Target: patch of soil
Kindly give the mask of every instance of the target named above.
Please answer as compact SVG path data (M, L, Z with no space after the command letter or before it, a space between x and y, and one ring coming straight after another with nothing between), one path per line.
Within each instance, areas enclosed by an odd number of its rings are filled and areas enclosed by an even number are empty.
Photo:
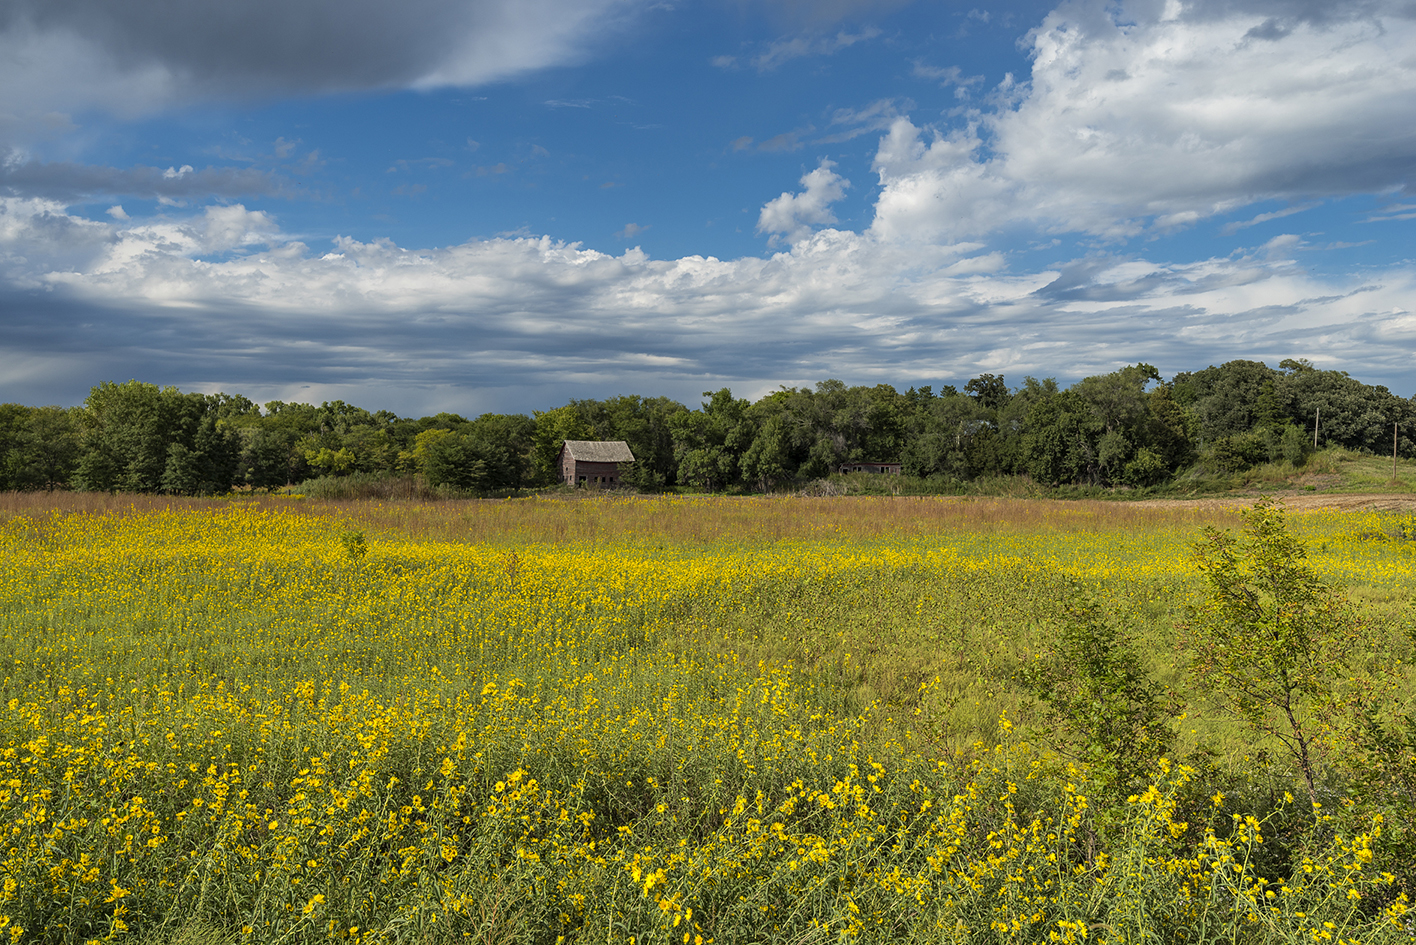
M1326 510L1416 512L1416 494L1405 493L1385 494L1329 494L1301 491L1264 493L1278 499L1287 510L1295 512ZM1231 496L1222 498L1137 500L1134 505L1144 507L1181 507L1218 509L1225 508L1245 508L1251 506L1259 497L1258 493L1246 496Z

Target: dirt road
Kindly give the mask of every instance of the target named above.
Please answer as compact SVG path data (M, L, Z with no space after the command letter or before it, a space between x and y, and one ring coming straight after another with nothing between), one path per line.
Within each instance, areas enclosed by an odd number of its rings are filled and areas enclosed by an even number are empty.
M1350 494L1295 491L1265 493L1281 501L1286 509L1295 512L1323 510L1416 512L1416 494L1408 493L1374 494ZM1250 496L1215 498L1138 500L1133 504L1147 507L1242 508L1250 506L1259 498L1259 492Z

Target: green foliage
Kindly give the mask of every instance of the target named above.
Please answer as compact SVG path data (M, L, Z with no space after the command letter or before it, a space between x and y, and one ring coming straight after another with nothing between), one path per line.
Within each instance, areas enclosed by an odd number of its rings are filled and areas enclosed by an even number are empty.
M443 486L462 492L482 494L499 489L515 488L519 480L519 470L514 466L515 458L509 457L491 442L465 434L449 432L428 440L424 445L423 469L429 484L435 487Z
M535 432L531 455L531 472L534 484L549 485L559 481L559 471L557 463L564 441L593 439L592 432L587 421L572 405L535 413Z
M928 404L916 423L916 431L904 448L901 459L904 472L916 477L942 476L960 480L970 480L982 475L996 474L1000 471L997 453L997 413L982 405L982 399L954 394L939 397Z
M1207 584L1204 601L1188 610L1188 627L1194 681L1202 690L1212 693L1255 731L1272 736L1283 744L1299 767L1310 794L1315 793L1316 773L1315 748L1322 717L1332 704L1335 685L1358 638L1358 622L1342 594L1322 580L1307 562L1305 545L1289 533L1282 511L1266 498L1244 512L1244 536L1207 527L1194 552Z
M169 445L167 461L160 484L163 491L186 495L211 495L229 491L239 463L240 443L238 436L210 412L200 422L190 447L178 442Z
M1126 463L1122 476L1122 481L1132 486L1141 487L1153 486L1164 480L1170 471L1167 467L1160 453L1148 447L1142 447L1136 452L1135 456Z
M340 541L346 555L351 561L358 562L367 554L368 548L364 531L352 530L341 533Z
M1234 488L1252 481L1238 478L1264 463L1301 467L1311 449L1311 421L1321 410L1323 443L1371 455L1389 455L1394 431L1399 456L1416 456L1416 402L1304 362L1285 361L1277 371L1260 362L1236 361L1162 381L1155 366L1138 363L1061 388L1055 380L1028 378L1014 391L1001 375L981 374L958 390L953 385L912 387L902 394L889 384L850 386L838 379L775 391L750 404L723 387L693 411L666 397L621 396L580 400L533 415L487 414L471 419L445 412L412 420L334 400L316 405L270 401L261 408L242 395L185 393L135 381L98 384L80 409L0 405L0 489L54 489L211 494L234 488L271 490L313 478L425 474L426 433L457 434L479 442L489 451L487 476L476 475L475 462L447 467L449 489L479 491L555 485L559 450L566 439L624 440L637 459L623 470L623 483L651 493L683 487L713 491L775 491L830 477L850 462L899 461L910 476L995 491L994 480L1020 477L1011 489L1039 486L1074 497L1081 490L1160 487L1168 481L1191 488Z
M1280 451L1283 459L1295 467L1301 466L1309 453L1309 441L1303 431L1291 423L1283 427L1280 436Z
M1218 438L1201 454L1201 461L1211 472L1222 475L1230 474L1247 469L1264 462L1269 454L1268 447L1264 437L1258 432L1244 432Z
M1174 696L1144 670L1141 654L1131 637L1106 616L1098 603L1075 591L1051 646L1020 671L1020 680L1029 693L1043 705L1044 732L1062 752L1088 766L1102 793L1124 797L1153 771L1160 759L1172 753L1175 743L1172 719L1177 705Z
M53 406L31 408L13 404L0 405L0 490L23 490L52 489L65 486L71 478L80 456L79 433L73 411Z
M1364 813L1380 813L1389 826L1383 849L1392 869L1410 885L1409 893L1416 894L1416 876L1412 876L1412 864L1416 864L1416 718L1410 713L1384 713L1377 701L1367 701L1357 707L1353 720L1352 733L1353 751L1345 759L1351 786L1351 796Z
M1096 482L1099 472L1095 441L1103 427L1081 395L1069 390L1039 398L1027 412L1020 447L1020 471L1025 472L1036 481L1051 486L1067 483Z
M82 453L73 478L77 488L92 491L156 492L161 489L171 446L176 444L191 450L193 437L207 407L203 395L184 394L173 387L164 388L133 381L122 384L106 382L94 387L85 403L83 418Z
M965 392L987 410L998 411L1007 403L1011 395L1003 375L996 376L986 373L970 380L964 387Z
M423 503L447 497L430 487L421 477L412 474L398 475L363 473L353 473L346 476L316 478L303 481L297 485L298 494L309 498L345 502L378 502L409 501Z
M284 486L303 478L307 469L302 454L295 450L296 435L278 428L263 426L247 426L238 430L241 440L240 464L238 468L238 480L253 488L270 490Z
M1266 384L1274 381L1276 373L1261 361L1235 360L1217 367L1211 366L1200 371L1177 374L1173 381L1178 400L1192 409L1198 418L1200 439L1211 443L1219 438L1248 432L1261 419L1259 413L1260 398Z
M750 441L751 426L746 416L748 401L733 398L730 389L724 388L716 392L703 392L710 399L699 411L676 414L671 421L678 464L678 478L681 483L714 491L736 484L740 475L740 465L743 454Z

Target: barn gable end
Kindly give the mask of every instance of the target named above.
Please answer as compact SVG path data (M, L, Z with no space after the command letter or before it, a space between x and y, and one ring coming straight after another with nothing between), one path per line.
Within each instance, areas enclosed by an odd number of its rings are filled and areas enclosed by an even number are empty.
M622 465L634 463L635 459L626 442L622 441L586 441L566 440L563 445L559 458L559 469L562 482L572 486L579 485L607 487L616 487L622 484Z

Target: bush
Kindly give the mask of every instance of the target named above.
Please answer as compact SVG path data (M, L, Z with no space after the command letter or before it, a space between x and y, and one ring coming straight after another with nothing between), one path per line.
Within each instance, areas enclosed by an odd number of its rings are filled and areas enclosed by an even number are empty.
M306 481L297 487L295 491L311 498L340 501L394 500L398 499L427 501L445 497L420 478L412 475L392 476L364 473L355 473L347 476L337 477L322 477Z
M1268 457L1268 449L1263 437L1257 433L1249 432L1218 438L1202 455L1202 464L1213 473L1223 475L1241 471L1266 461Z

